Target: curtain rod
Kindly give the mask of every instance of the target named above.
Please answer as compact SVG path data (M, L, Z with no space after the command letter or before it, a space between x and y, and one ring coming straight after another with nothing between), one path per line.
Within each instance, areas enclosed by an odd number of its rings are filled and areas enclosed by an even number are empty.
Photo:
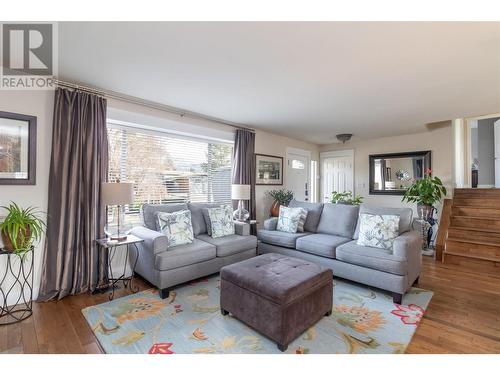
M255 132L255 130L249 127L217 118L186 110L147 100L113 91L98 88L71 82L55 79L55 82L58 87L71 89L98 95L106 98L118 100L151 108L170 113L183 117L187 117L209 121L239 129Z

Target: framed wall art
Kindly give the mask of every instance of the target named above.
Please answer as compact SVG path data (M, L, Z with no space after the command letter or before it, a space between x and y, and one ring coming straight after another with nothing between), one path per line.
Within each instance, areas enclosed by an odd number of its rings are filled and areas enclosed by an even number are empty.
M37 118L33 116L0 111L0 185L36 185L36 130Z
M256 185L283 185L283 157L269 155L259 154L255 154L256 162Z

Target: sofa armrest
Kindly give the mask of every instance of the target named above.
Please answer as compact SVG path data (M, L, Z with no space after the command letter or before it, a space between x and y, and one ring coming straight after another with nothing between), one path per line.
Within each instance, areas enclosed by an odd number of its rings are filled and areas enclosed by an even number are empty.
M278 218L276 217L271 217L273 218L266 219L264 222L264 229L267 230L273 231L276 230L278 221Z
M417 258L416 256L417 254L420 259L421 255L422 240L421 233L415 230L411 230L413 231L408 231L402 234L395 239L393 245L393 254L400 257L408 260Z
M234 222L235 234L243 236L247 236L250 235L250 224L245 222L235 221Z
M131 229L130 234L134 235L144 240L142 244L144 248L151 252L151 253L156 254L167 250L168 246L168 240L166 236L160 232L154 231L145 227L139 226Z

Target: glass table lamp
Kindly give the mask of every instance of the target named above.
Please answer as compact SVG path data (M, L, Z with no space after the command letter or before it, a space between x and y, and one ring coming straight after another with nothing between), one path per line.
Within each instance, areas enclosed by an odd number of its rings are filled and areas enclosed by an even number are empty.
M238 184L233 184L231 190L232 200L238 200L238 208L234 211L233 216L234 219L243 222L248 220L251 214L244 207L243 201L250 200L250 185Z

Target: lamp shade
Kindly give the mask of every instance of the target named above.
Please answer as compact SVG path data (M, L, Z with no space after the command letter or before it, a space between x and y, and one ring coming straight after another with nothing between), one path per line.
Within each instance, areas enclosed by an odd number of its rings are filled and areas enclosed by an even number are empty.
M133 183L119 183L102 183L101 187L102 189L102 200L103 204L108 205L122 205L132 203L134 200Z
M231 190L232 199L237 200L250 200L250 185L237 184L233 184Z

